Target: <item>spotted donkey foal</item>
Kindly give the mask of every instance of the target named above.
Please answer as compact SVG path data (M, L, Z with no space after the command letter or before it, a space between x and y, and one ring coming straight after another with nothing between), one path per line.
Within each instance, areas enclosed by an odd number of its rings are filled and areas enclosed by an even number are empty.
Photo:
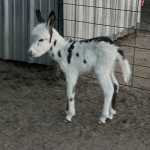
M48 52L49 52L50 57L54 59L60 66L65 75L67 84L67 89L68 103L66 113L66 120L71 121L73 116L75 116L75 99L74 101L75 93L75 88L79 75L88 71L93 70L96 74L98 81L101 86L104 93L104 104L102 114L99 120L99 123L105 123L107 119L113 119L113 115L117 113L112 107L112 99L114 99L119 89L119 85L114 73L116 62L119 61L123 74L124 80L126 83L129 81L131 73L129 64L127 60L124 55L123 51L119 49L116 45L114 45L112 40L107 37L97 37L92 39L76 41L70 40L66 40L54 29L55 19L56 21L55 13L52 11L50 14L46 23L44 23L44 19L42 18L40 10L36 10L36 15L40 23L33 30L32 35L35 40L32 44L29 49L29 54L33 57L39 57Z

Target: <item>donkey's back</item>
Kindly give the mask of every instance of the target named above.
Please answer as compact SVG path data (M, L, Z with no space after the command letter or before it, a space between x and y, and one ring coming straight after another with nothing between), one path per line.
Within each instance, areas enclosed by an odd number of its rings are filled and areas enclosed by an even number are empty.
M97 67L97 66L101 67L102 66L112 67L113 64L116 59L118 54L117 49L118 51L118 47L114 45L110 38L103 37L97 37L99 38L95 38L87 40L75 41L71 41L68 45L66 49L65 47L66 52L66 56L67 64L69 64L70 68L75 68L80 72L84 72L89 71L93 68ZM102 40L103 38L103 42Z

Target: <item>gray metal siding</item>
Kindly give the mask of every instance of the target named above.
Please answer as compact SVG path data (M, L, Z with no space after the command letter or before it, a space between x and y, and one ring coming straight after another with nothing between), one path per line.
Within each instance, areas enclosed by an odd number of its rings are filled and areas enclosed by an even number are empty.
M3 21L4 23L4 17L0 17L0 56L3 56L3 51L2 50L4 46L4 42L3 35L4 26ZM0 16L4 16L4 12L3 1L0 1Z
M30 44L30 34L33 28L37 23L37 21L35 15L35 9L40 8L45 19L47 17L49 13L52 9L55 10L58 20L56 26L57 29L59 24L63 25L62 21L61 23L59 22L64 20L58 18L63 18L62 14L63 10L62 11L63 6L64 5L61 5L62 0L0 0L0 51L0 58L5 59L30 62L28 56L27 52ZM38 59L35 59L33 62L37 63L48 64L51 62L50 58L46 55ZM62 34L63 27L59 28L59 29ZM57 9L61 7L62 7L60 10Z

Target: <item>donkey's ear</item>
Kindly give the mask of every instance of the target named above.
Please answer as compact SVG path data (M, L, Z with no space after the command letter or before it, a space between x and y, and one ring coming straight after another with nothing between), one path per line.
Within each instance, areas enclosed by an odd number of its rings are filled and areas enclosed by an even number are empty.
M41 12L39 9L35 9L37 10L35 11L37 19L39 23L45 22L44 18L42 17Z
M56 19L56 16L54 11L51 11L48 18L47 22L48 26L52 28L53 27L54 27Z

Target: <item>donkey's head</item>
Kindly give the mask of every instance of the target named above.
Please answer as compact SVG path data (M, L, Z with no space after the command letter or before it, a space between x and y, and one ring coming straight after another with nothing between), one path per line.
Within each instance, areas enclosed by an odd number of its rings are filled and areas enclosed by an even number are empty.
M54 28L53 29L56 19L56 17L54 11L50 11L52 12L50 13L48 18L46 22L44 20L41 15L41 14L40 10L36 10L36 15L38 20L40 24L39 24L36 26L34 28L32 32L32 38L34 41L31 46L30 45L29 52L30 56L35 57L39 57L43 55L44 54L49 51L49 50L52 46L54 42L53 32L55 31ZM44 22L46 23L43 23Z

